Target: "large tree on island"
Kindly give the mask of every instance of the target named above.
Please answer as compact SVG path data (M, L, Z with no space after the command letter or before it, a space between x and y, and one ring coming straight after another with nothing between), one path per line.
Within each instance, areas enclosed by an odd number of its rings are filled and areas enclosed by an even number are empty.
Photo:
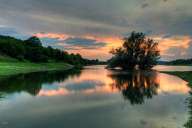
M126 37L124 38L124 42L122 46L116 49L114 49L110 52L114 55L109 61L108 67L110 68L114 68L119 67L123 69L124 70L131 70L136 68L136 67L140 69L150 69L155 65L156 65L158 60L160 57L160 53L158 49L158 42L157 42L150 38L147 38L144 33L142 33L132 32L130 36L131 37Z

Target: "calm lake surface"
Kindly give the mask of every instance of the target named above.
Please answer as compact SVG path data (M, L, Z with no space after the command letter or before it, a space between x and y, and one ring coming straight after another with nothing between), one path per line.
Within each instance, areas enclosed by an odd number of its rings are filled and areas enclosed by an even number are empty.
M191 110L189 101L192 101L190 93L190 89L187 85L187 82L176 76L171 75L154 71L135 71L130 73L106 70L103 66L89 66L80 71L73 70L62 72L53 72L35 73L22 75L12 76L8 78L0 80L0 128L182 128L187 122L191 123L190 117L192 117L189 112ZM157 66L155 69L160 70L172 70L192 70L192 67Z

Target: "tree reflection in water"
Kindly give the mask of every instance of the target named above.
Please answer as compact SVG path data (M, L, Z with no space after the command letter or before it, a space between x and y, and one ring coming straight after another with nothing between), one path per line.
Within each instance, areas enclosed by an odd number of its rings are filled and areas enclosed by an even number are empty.
M42 84L50 84L56 81L58 82L62 82L70 77L74 77L77 76L77 77L81 74L81 70L77 69L72 69L74 70L62 71L42 72L37 73L23 74L22 74L14 76L10 76L5 78L1 78L0 81L0 98L2 98L8 94L14 93L17 92L26 92L34 96L38 94L42 87Z
M122 93L125 99L128 99L132 105L136 104L140 104L144 103L145 99L151 98L154 96L152 95L157 95L157 90L159 86L158 73L159 72L153 71L140 71L138 70L136 71L131 72L127 73L122 73L114 72L109 75L109 77L111 77L113 81L112 87L118 88Z

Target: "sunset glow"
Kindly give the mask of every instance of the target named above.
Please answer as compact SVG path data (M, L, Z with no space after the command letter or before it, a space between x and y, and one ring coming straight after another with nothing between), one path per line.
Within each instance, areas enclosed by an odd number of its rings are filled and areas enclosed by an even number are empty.
M0 0L0 128L78 128L156 128L192 128L192 0Z
M112 56L109 52L112 48L116 48L122 45L122 37L129 36L132 31L141 32L145 33L148 37L152 37L159 42L159 48L161 52L161 60L170 60L184 58L192 58L192 44L191 17L192 16L191 9L191 0L183 0L182 2L179 0L135 0L134 1L128 0L127 1L121 0L120 1L112 0L107 4L102 0L93 1L85 0L77 0L79 1L71 0L70 1L62 0L50 1L46 2L35 0L24 1L20 0L8 2L4 0L1 3L2 6L0 12L1 17L0 20L0 34L12 36L23 39L32 35L40 38L44 45L56 48L67 51L70 53L80 53L83 57L92 59L95 58L103 60L107 60Z
M168 60L170 59L174 59L183 57L187 58L190 57L191 54L187 53L186 50L189 49L192 44L192 38L189 36L175 36L171 37L163 38L163 36L158 36L160 37L155 36L155 37L152 36L151 38L153 38L158 42L159 42L159 47L162 57L162 59ZM86 35L79 37L82 38L87 39L91 39L97 41L98 43L103 42L104 42L107 44L103 47L102 47L94 49L89 49L83 48L80 46L73 46L73 49L67 49L66 51L70 52L71 53L79 53L85 57L88 58L98 58L104 60L108 59L112 56L111 55L109 52L112 48L116 48L121 46L123 43L123 37L112 37L108 36L104 37L101 37ZM36 36L40 38L47 38L54 39L58 39L58 41L57 45L63 47L64 51L66 46L67 48L68 46L65 42L66 39L72 37L76 37L72 35L61 34L53 33L38 33L33 35ZM172 49L179 49L180 52L171 50ZM175 55L177 52L177 57L175 57Z

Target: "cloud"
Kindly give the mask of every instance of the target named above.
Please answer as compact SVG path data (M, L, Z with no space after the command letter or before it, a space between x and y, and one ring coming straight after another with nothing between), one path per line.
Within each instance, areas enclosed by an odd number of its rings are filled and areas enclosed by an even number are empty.
M4 26L0 26L0 35L10 36L21 39L25 39L29 37L29 35L26 35L19 32L14 28Z
M21 35L32 35L35 33L43 40L48 42L46 45L50 44L55 46L59 43L58 47L72 50L83 49L90 49L89 53L95 57L96 55L100 57L104 52L92 50L95 48L105 48L105 56L109 57L108 50L112 47L119 46L119 39L115 39L116 37L120 37L134 30L140 32L145 32L149 36L157 36L162 38L163 34L167 44L163 43L161 47L167 50L174 47L179 47L177 46L173 46L172 37L188 36L192 37L192 15L191 0L119 0L97 0L14 0L1 0L0 9L0 26L4 26L8 28L0 30L0 34L5 34L13 36L22 37ZM75 40L75 38L79 38L92 39L87 41ZM73 43L69 44L65 44L67 39L71 39ZM186 45L185 40L179 42L182 46ZM97 38L86 38L87 35Z
M163 53L164 58L166 58L166 60L170 60L181 59L187 59L192 58L192 42L191 42L189 47L185 48L180 47L176 46L175 47L171 47L165 51L164 55Z
M147 3L143 3L141 6L141 8L146 8L150 5Z
M66 50L71 53L79 53L83 55L84 57L93 59L95 58L99 58L103 60L108 59L111 57L111 53L110 55L109 52L112 48L114 48L118 47L122 45L122 38L120 37L101 37L86 35L79 37L72 35L53 33L42 33L38 34L34 34L37 35L43 41L45 46L51 46L65 50ZM192 41L192 37L188 36L180 36L169 34L164 34L156 36L151 36L149 35L153 32L149 30L147 31L146 29L146 34L152 38L159 42L159 48L161 52L162 59L165 60L171 60L181 58L188 58L192 57L192 45L191 47ZM126 36L129 36L130 32L129 34L128 32Z
M106 43L102 42L97 42L96 40L92 39L80 38L76 37L72 38L71 37L69 38L65 40L64 39L64 43L72 46L80 47L84 49L96 49L101 48L106 46Z
M167 60L171 60L185 58L183 59L192 58L192 37L186 36L170 36L172 37L166 36L167 37L161 36L163 37L159 37L155 39L159 42L159 46L161 53L162 59Z
M0 27L0 34L3 35L13 35L18 34L14 28L2 27Z
M110 55L109 52L112 48L119 47L122 43L121 37L108 36L98 36L86 35L80 36L70 35L63 33L49 33L41 32L43 33L38 33L33 35L36 36L40 38L43 43L44 46L52 46L52 47L61 49L69 52L70 53L80 53L83 57L93 59L97 58L103 60L109 59L111 57L111 53ZM67 40L71 39L69 40L75 40L73 43L66 43L65 40L69 41ZM77 42L78 41L74 39L79 39L81 40ZM83 39L83 44L82 42ZM64 37L66 38L63 38Z
M44 38L55 39L64 40L68 38L69 37L71 36L66 34L50 33L37 33L32 35L35 36L39 38Z
M174 35L168 34L166 34L162 36L162 38L166 39L169 38L170 38Z
M147 2L143 3L143 0L117 0L119 1L113 0L109 2L106 0L96 0L98 1L83 0L45 0L25 0L9 1L5 0L1 0L0 9L0 14L2 18L0 18L1 24L5 24L16 28L29 33L42 32L40 31L59 33L65 33L78 36L87 34L98 35L121 35L132 30L141 31L143 32L149 29L158 34L163 33L167 33L181 35L186 35L184 34L192 35L191 24L192 15L191 13L192 9L190 5L191 1L189 0L174 0L175 5L171 2L167 2L167 0L147 0ZM147 7L149 9L142 9Z

